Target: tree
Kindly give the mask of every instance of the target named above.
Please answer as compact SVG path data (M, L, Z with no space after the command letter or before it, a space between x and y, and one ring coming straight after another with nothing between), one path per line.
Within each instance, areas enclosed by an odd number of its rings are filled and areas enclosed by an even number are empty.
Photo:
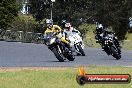
M55 0L57 1L53 3L53 9L52 7L53 11L52 9L53 13L53 19L55 23L61 25L61 21L64 20L70 21L74 26L79 27L80 24L84 21L85 21L91 17L93 10L93 0ZM51 5L51 0L30 0L31 10L31 12L36 19L36 20L41 22L42 21L44 20L42 19L49 18L50 18Z
M125 38L125 34L127 33L128 29L128 25L129 21L128 23L129 18L132 14L130 13L132 5L132 4L131 0L99 0L101 1L96 0L97 3L95 3L95 11L94 18L96 18L96 19L107 27L107 26L111 26L116 33L119 39L122 40Z
M14 18L15 17L17 16L18 10L18 5L16 4L16 0L2 0L0 4L0 29L7 29L7 27L9 27L11 22Z
M54 2L53 11L53 18L54 22L60 23L62 19L68 20L73 23L75 23L75 26L80 25L80 22L87 22L87 20L92 19L96 19L100 22L107 27L112 27L113 29L121 40L125 38L125 35L128 30L128 23L129 16L130 18L132 14L131 11L132 13L131 7L132 9L132 1L130 0L56 0L56 2ZM32 13L36 18L37 20L41 21L45 18L50 18L51 2L50 0L31 0L30 3L31 3Z
M33 14L33 17L36 18L37 21L41 21L48 16L49 13L47 12L50 12L50 1L46 0L31 0L29 1L31 8L31 14Z
M19 15L19 16L15 18L13 22L11 23L11 27L9 27L10 30L17 31L30 32L36 32L36 27L38 26L37 23L34 18L30 15Z

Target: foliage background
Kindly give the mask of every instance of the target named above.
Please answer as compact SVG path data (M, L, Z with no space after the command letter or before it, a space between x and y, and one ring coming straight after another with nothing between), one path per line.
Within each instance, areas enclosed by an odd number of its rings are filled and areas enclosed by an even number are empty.
M19 8L18 10L19 7L16 2L16 0L3 0L1 1L0 2L0 29L6 29L11 25L9 24L13 21L14 17L18 16L18 12Z
M16 4L16 0L2 0L0 3L0 28L6 30L6 29L27 31L38 32L43 32L45 20L46 18L50 18L50 14L51 8L53 11L53 17L54 23L60 25L61 27L61 21L64 19L72 23L73 26L80 30L84 38L85 36L92 28L92 32L93 31L95 27L91 27L87 25L96 25L93 23L97 21L101 23L106 27L111 28L116 34L120 40L124 40L127 33L131 33L129 31L130 29L128 25L129 21L129 17L131 17L132 15L132 1L130 0L56 0L53 4L53 8L51 0L28 0L28 5L30 8L30 14L26 15L21 15L23 14L18 13L23 2L21 1L23 0L17 0L17 2Z

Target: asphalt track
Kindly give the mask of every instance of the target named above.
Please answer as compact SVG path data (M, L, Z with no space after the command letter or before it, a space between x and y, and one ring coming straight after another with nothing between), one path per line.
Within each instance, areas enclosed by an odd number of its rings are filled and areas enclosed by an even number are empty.
M86 54L86 56L76 56L75 59L76 57L75 61L70 61L66 60L65 62L58 62L58 61L55 57L53 53L49 50L48 49L45 45L41 44L26 43L12 42L8 42L0 41L0 67L52 67L50 66L57 67L62 67L83 66L93 66L91 65L98 66L132 66L132 51L129 50L129 51L122 50L122 58L119 60L117 60L111 56L107 56L105 52L101 51L101 49L99 48L87 48L84 50Z

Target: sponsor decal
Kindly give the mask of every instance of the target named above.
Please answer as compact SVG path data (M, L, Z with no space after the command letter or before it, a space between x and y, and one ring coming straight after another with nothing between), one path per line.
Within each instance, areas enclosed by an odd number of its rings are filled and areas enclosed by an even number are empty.
M131 79L131 76L128 74L86 74L84 68L80 67L79 69L79 73L76 77L77 83L81 85L88 84L108 84L106 83L111 84L125 84L123 83L127 84L125 83L130 83Z

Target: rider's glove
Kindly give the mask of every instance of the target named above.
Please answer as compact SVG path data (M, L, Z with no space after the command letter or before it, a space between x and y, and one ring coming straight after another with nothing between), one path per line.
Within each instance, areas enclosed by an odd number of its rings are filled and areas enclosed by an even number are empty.
M53 35L56 35L60 33L61 32L54 32Z

